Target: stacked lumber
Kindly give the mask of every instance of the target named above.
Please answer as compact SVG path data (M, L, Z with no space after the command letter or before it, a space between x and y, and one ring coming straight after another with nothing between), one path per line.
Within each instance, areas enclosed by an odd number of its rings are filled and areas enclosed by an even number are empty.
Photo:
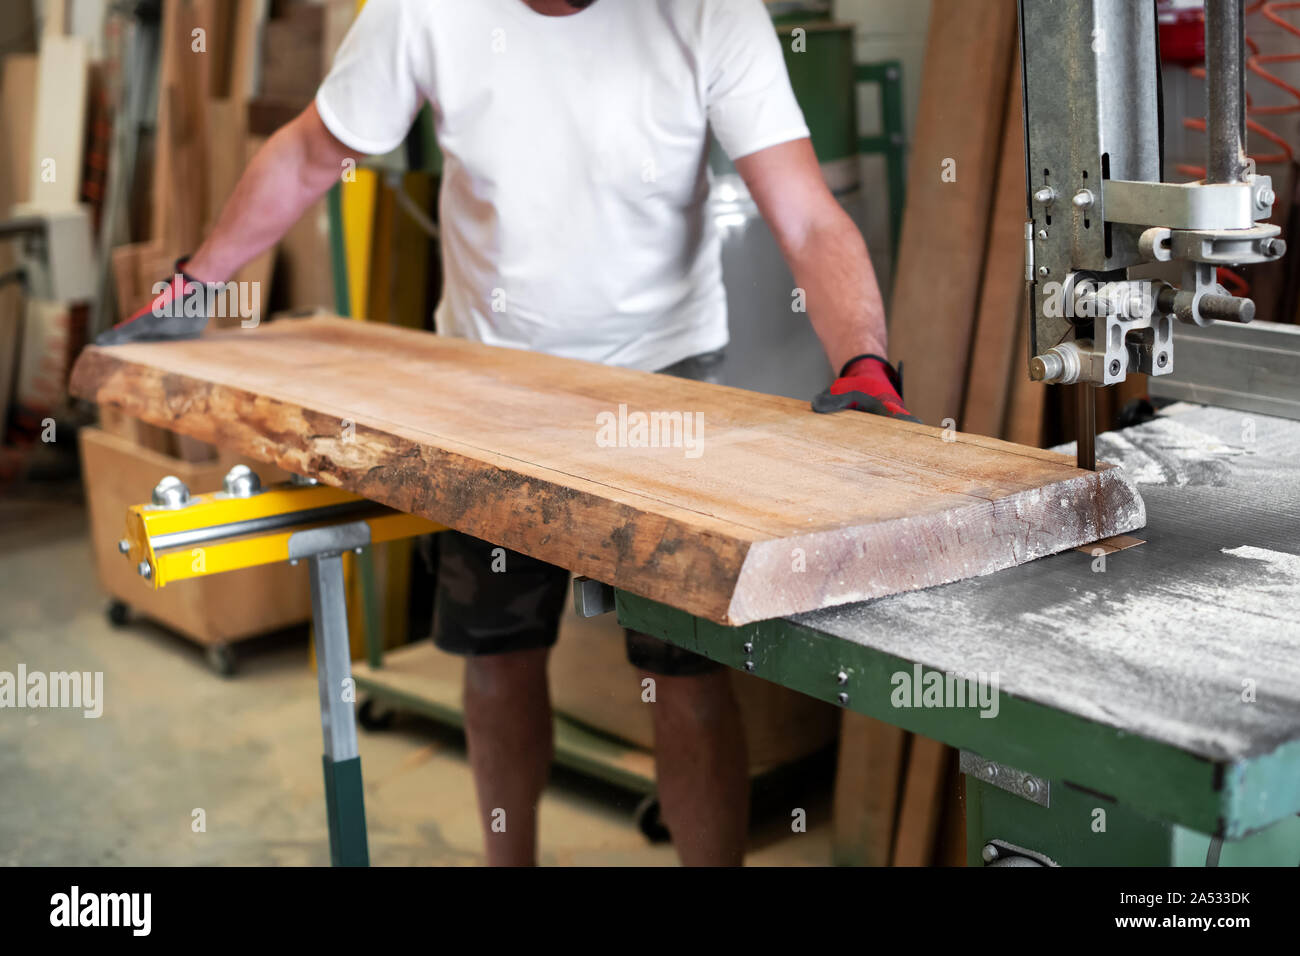
M34 53L9 53L0 64L0 219L9 218L15 205L27 200L30 169L32 123L29 105L34 100L38 59ZM5 446L12 403L25 313L20 287L16 282L0 286L0 447ZM0 274L15 268L16 258L12 243L0 242ZM8 463L12 455L0 451L0 478L14 468Z
M194 251L215 222L249 160L280 125L297 115L309 102L353 16L354 0L327 0L322 4L295 2L280 17L269 19L267 0L163 0L157 117L152 150L148 235L113 249L112 268L119 319L150 303L156 284L172 276L177 259ZM256 289L263 308L270 306L273 280L284 282L283 308L332 307L334 296L326 212L323 201L308 211L280 245L247 264L233 279ZM202 462L216 457L214 448L109 412L101 421L106 430L155 450ZM268 96L283 107L268 124L262 105ZM239 324L239 316L213 318L217 327Z
M259 36L265 17L265 0L164 0L162 11L156 123L154 131L149 196L148 234L114 250L112 263L120 317L128 315L150 302L155 284L171 276L176 260L196 249L235 184L247 158L244 112L254 93ZM270 256L247 268L237 279L270 283Z
M23 216L53 217L61 223L91 218L91 211L82 205L83 155L90 56L86 39L65 34L58 10L46 18L44 31L30 52L13 46L0 64L0 219ZM21 471L25 448L41 436L48 421L65 401L67 377L85 336L86 302L55 283L55 294L68 294L66 299L23 299L21 283L8 282L0 290L0 481ZM0 243L0 275L18 266L14 242ZM13 23L33 22L28 0L16 0Z

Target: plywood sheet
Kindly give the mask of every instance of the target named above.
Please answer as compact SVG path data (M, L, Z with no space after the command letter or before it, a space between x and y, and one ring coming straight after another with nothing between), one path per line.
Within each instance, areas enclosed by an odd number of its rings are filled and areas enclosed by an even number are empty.
M863 414L815 415L802 401L450 339L415 330L315 316L217 332L190 342L88 348L74 370L74 394L188 435L265 460L718 622L737 624L914 589L993 571L1142 526L1146 512L1132 485L1118 471L1082 472L1064 455ZM651 412L692 423L653 446L635 425Z

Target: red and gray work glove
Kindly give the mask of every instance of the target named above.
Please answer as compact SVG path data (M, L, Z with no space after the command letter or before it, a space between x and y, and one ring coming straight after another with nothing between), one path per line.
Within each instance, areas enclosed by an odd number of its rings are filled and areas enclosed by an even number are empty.
M198 337L205 327L208 317L208 285L184 272L187 259L181 259L176 262L174 275L163 291L154 297L152 302L112 328L100 334L96 340L96 345L107 346L127 343L192 339Z
M819 413L834 413L848 408L907 421L920 422L919 418L912 415L903 404L901 366L897 371L881 356L866 353L849 360L844 366L835 382L812 400L812 409Z

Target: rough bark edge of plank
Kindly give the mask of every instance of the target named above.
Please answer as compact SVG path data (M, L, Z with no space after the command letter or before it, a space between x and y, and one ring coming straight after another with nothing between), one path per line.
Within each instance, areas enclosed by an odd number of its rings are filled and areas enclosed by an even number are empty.
M349 441L342 417L309 410L235 388L196 380L148 366L121 364L103 349L87 349L77 363L70 386L71 393L138 418L306 476L543 560L556 560L548 546L552 532L570 512L581 513L573 522L609 530L598 551L581 549L570 570L723 624L749 623L729 620L725 614L748 543L698 530L666 516L646 514L621 503L497 464L489 454L473 455L432 448L353 422ZM644 536L659 543L648 555L630 554L637 524L654 523ZM496 505L516 518L506 526L481 521ZM142 397L160 394L167 396L166 413ZM705 590L691 586L698 581L724 582L722 587ZM683 539L701 542L695 549L679 548ZM204 409L221 408L223 413L212 417ZM655 574L644 573L649 562L654 562Z

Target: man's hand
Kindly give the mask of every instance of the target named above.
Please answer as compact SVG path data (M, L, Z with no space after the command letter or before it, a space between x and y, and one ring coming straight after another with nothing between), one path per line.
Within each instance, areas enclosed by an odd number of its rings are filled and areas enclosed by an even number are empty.
M847 409L853 409L903 420L920 422L903 406L901 373L892 367L880 356L868 354L856 357L847 362L836 381L812 400L812 409L819 413L831 413Z
M147 305L117 325L96 337L96 345L108 346L126 343L192 339L198 337L207 323L208 315L208 286L185 273L186 259L181 259L176 262L175 274L162 291Z

